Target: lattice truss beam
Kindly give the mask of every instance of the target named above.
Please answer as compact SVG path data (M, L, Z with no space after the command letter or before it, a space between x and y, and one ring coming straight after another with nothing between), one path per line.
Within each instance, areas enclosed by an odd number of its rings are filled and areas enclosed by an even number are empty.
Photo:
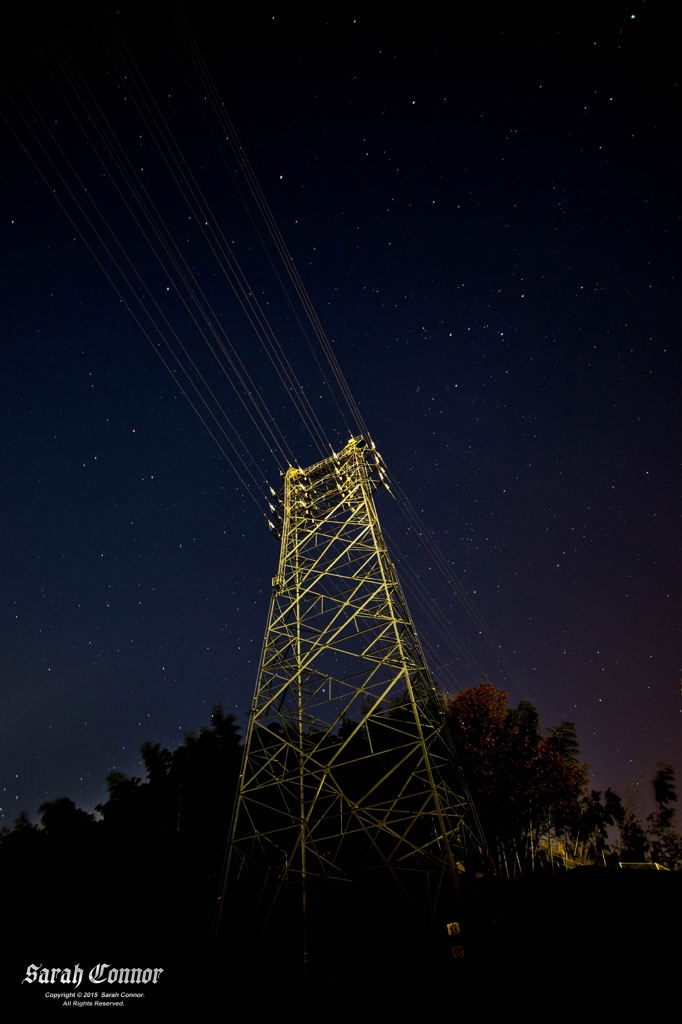
M456 880L467 850L479 850L481 842L443 725L443 706L430 677L394 566L387 551L373 501L373 492L386 478L379 454L361 438L355 438L341 451L307 469L288 469L275 511L281 535L281 549L247 739L228 862L227 884L251 891L266 911L283 887L302 884L308 891L357 876L358 869L384 866L409 894L415 872L432 876L427 889L435 902L445 879Z

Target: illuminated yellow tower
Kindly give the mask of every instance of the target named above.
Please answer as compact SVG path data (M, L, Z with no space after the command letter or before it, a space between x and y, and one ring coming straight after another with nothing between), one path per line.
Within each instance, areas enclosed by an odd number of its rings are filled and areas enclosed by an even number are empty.
M289 468L274 510L278 523L271 526L282 538L248 733L221 900L248 909L249 920L262 929L282 902L300 912L304 930L314 902L333 891L337 900L372 878L368 892L387 887L431 918L448 919L457 902L462 871L483 858L483 845L444 724L443 704L430 676L376 512L372 493L387 480L380 456L363 438L353 438L341 451L306 469Z

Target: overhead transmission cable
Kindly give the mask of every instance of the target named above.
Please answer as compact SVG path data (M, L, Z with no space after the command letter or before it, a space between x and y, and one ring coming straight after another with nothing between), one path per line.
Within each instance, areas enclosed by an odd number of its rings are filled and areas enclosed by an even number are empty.
M465 587L450 565L407 496L402 490L399 484L393 478L392 483L406 514L417 530L418 538L431 557L467 613L478 628L483 638L497 659L504 672L524 696L529 696L524 683L510 658L472 599L467 592Z
M258 238L275 277L305 340L325 386L336 408L348 434L352 435L358 428L349 427L347 417L336 391L330 384L328 372L323 369L317 349L311 341L299 308L292 299L290 292L282 278L282 269L290 275L291 267L288 261L282 258L281 252L277 251L274 256L266 241L240 184L238 174L227 159L222 145L222 141L230 141L230 125L221 124L221 134L217 135L214 124L209 117L182 60L169 36L169 41L178 59L178 63L199 110L216 145L217 151L228 173L254 231ZM176 24L205 91L211 95L211 104L220 121L226 113L214 87L210 75L186 22L180 12L176 11ZM236 153L238 163L245 154L243 150ZM249 190L254 198L252 183L248 182ZM333 366L328 364L334 377ZM271 226L266 222L269 231ZM228 135L223 134L227 129Z
M61 69L118 172L132 194L149 226L240 386L229 376L211 341L111 172L109 177L215 359L271 452L284 451L291 464L293 456L271 413L265 407L256 388L185 259L68 50L64 50L82 84L80 88L57 57ZM114 41L118 57L134 83L138 96L130 93L139 114L209 246L314 442L324 452L325 432L290 363L185 158L116 25L120 46ZM369 437L367 426L232 123L182 13L176 19L193 62L264 223L341 392L361 433ZM507 674L520 688L524 689L517 672L399 485L393 481L400 506L420 539ZM249 467L156 322L22 114L26 124L99 241L217 425L255 483L260 487ZM70 169L195 372L254 465L258 465L172 326L74 169L42 116L40 119ZM442 615L440 623L417 575L402 555L403 564L413 583L413 592L423 591L418 600L441 635L452 637L452 627ZM344 422L345 416L328 381L261 234L257 232ZM185 391L185 395L256 504L261 506ZM173 377L178 380L106 270L109 280ZM453 644L464 666L475 660L458 641ZM100 266L105 268L60 199L56 197ZM93 141L53 76L69 109L86 136ZM236 179L232 176L252 222L257 227ZM107 167L98 147L92 146L102 164ZM239 388L246 393L254 409L250 409ZM116 67L116 61L103 39L103 43ZM123 82L128 78L118 69Z
M166 346L189 384L242 465L255 486L262 492L263 483L255 477L251 468L198 387L151 311L144 303L106 239L91 218L13 97L5 87L6 92L27 129L64 188L66 193L83 218L88 227L124 282L156 333ZM97 217L129 267L132 276L136 278L170 333L185 352L185 347L159 305L157 300L129 257L124 247L102 213L91 193L86 188L39 110L19 83L40 122L83 192ZM38 172L101 267L121 300L129 310L158 355L158 349L129 302L114 281L64 202L25 146L9 120L5 117L6 122ZM222 446L217 443L242 484L258 506L263 511L262 501L255 498L251 489ZM223 417L238 439L240 435L216 400ZM187 393L166 361L160 357L187 398ZM188 356L200 380L205 383L193 360ZM211 435L216 439L212 429L207 427ZM205 419L200 414L203 424L207 426ZM197 411L195 404L190 400L192 407Z
M217 116L225 131L233 153L246 180L257 207L269 231L275 247L331 368L335 378L361 433L369 436L367 426L342 370L289 250L234 126L229 116L213 79L182 12L176 7L176 20L185 38L186 44Z
M114 291L152 347L155 353L165 367L216 444L244 488L263 515L262 503L256 497L234 462L195 403L179 381L173 369L159 350L147 328L100 258L96 250L46 176L38 163L24 145L22 140L4 113L3 118L19 144L26 153L38 174L54 197L78 235L110 283ZM64 186L66 192L80 211L98 242L132 292L147 317L151 319L154 333L163 337L163 335L134 291L107 244L85 213L24 116L19 109L19 114ZM179 364L191 387L197 392L197 396L215 419L203 398L184 368ZM243 459L231 440L225 433L222 427L218 424L220 430L238 458L243 462ZM244 464L248 473L250 467Z
M367 437L371 436L361 412L322 325L254 171L225 107L214 81L183 13L176 7L176 21L214 109L226 132L234 155L250 189L258 210L269 231L275 247L332 370L342 393L361 432ZM449 564L399 485L394 482L399 503L408 520L415 527L418 538L434 561L510 680L525 694L527 689L511 660Z
M135 84L140 100L147 112L134 100L136 107L168 168L193 214L212 252L244 310L253 328L319 451L325 454L328 443L325 432L315 409L300 383L288 357L230 245L174 135L116 25L111 23L120 43L113 42L120 60ZM107 50L115 65L116 61Z
M169 259L209 330L213 335L233 372L260 418L274 445L285 453L289 462L293 455L272 414L266 409L256 386L249 375L175 240L140 179L138 174L80 72L75 68L91 98L91 103L79 92L76 84L62 65L62 70L87 115L87 121L93 124L105 148ZM254 414L223 365L211 342L197 321L195 315L171 274L165 268L169 279L222 371L233 388L262 437L262 429L254 420ZM94 151L110 175L111 180L160 264L165 265L136 215L91 137ZM193 209L194 219L209 243L203 227L204 212ZM183 198L187 198L173 168L166 158L166 163L180 189ZM64 96L77 122L88 138L87 129ZM140 110L145 126L149 129L144 113ZM230 279L239 300L239 293ZM136 101L131 91L131 100Z
M485 672L473 654L463 642L455 628L443 612L393 536L384 527L383 532L389 543L391 553L399 563L403 584L431 621L437 631L456 656L458 661L474 683L478 683L485 677ZM441 664L441 668L445 667L439 652L437 656ZM431 650L435 653L435 647L430 643Z

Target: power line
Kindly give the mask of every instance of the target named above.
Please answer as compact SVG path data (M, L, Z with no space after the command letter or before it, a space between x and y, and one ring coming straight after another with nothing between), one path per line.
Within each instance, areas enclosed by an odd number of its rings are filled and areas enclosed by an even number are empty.
M57 41L62 58L47 40L61 74L84 115L80 116L44 58L46 67L74 119L88 141L158 265L178 297L224 379L228 382L269 453L283 469L280 452L291 466L297 460L274 415L220 321L207 296L98 101L63 41ZM101 225L97 228L14 99L15 107L73 203L144 315L141 321L65 205L33 159L35 166L171 375L178 382L174 363L196 396L196 402L182 391L253 499L263 509L243 477L249 477L256 488L268 494L267 477L187 345L170 322L148 284L25 89L20 87ZM326 431L268 317L120 31L111 17L109 40L99 37L193 220L230 287L313 444L324 455L330 447ZM368 427L214 82L183 14L176 10L176 25L189 57L265 229L265 238L225 155L224 148L190 82L186 77L220 154L346 428L349 420L369 440ZM525 694L525 688L518 672L400 486L393 482L399 506L425 549L494 654L506 676ZM399 555L412 591L438 633L450 644L467 673L482 672L475 658L456 636L452 626L435 604L404 555ZM146 319L172 358L169 365L142 321ZM282 267L297 300L296 305L278 267ZM230 458L216 435L222 435L234 455ZM315 348L302 321L308 322L319 349ZM330 376L348 409L345 414ZM318 350L331 371L323 372Z

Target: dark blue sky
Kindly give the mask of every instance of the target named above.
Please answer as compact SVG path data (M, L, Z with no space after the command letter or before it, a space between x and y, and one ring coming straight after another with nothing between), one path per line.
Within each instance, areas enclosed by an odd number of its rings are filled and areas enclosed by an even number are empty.
M446 643L408 589L408 599L440 685L450 692L483 676L536 704L545 727L573 720L594 786L621 791L670 759L682 773L680 659L679 70L667 14L643 4L578 7L536 23L515 13L464 16L454 5L434 4L416 21L319 12L312 20L260 7L234 21L199 3L184 11L389 472L412 501L514 665L513 679L502 669L386 493L377 497L383 523L468 651L468 662ZM112 52L113 40L125 40L211 208L257 293L331 442L342 445L347 433L235 191L233 158L214 121L204 122L195 72L170 17L102 8L89 21L53 12L16 22L4 76L2 262L3 571L0 586L4 631L0 701L1 823L63 794L90 808L103 798L107 771L142 772L138 746L146 739L177 746L186 730L204 725L218 700L242 716L251 697L278 548L264 520L42 180L44 174L116 280L115 273L58 175L87 208L86 187L142 277L273 487L279 470L205 348L97 154L73 118L69 89L79 74L207 296L301 465L318 457L181 198Z

